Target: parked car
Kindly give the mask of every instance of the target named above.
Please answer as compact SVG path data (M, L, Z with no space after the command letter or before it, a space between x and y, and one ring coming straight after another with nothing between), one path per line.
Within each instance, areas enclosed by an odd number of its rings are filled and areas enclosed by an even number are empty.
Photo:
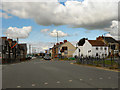
M32 56L26 56L26 60L28 60L32 59Z
M46 60L51 60L50 56L47 54L44 56L45 61Z

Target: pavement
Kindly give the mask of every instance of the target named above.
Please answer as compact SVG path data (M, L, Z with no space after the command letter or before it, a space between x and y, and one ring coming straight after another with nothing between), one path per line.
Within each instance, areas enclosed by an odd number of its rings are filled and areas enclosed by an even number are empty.
M75 62L73 61L47 61L42 59L38 59L38 58L33 60L19 63L14 64L4 65L2 67L2 87L5 88L118 88L118 72L104 70L93 67L87 67L83 65L78 65L72 64L70 64Z

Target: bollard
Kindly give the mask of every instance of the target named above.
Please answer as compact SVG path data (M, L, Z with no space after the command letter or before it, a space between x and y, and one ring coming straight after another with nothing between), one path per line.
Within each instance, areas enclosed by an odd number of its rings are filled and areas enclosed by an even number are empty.
M105 67L105 61L103 56L103 67Z

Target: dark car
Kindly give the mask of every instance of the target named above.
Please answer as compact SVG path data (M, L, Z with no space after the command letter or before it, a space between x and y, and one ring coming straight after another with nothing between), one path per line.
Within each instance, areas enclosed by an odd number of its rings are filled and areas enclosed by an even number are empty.
M50 56L47 54L44 56L45 61L46 60L51 60Z

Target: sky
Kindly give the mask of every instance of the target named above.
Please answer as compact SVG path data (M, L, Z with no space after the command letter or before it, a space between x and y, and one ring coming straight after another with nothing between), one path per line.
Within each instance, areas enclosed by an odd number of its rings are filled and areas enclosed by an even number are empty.
M60 0L55 2L27 2L4 2L0 11L1 14L0 19L2 19L2 36L7 36L14 39L18 37L21 44L22 43L26 42L40 49L37 51L43 51L53 46L53 45L57 40L56 41L57 31L59 36L58 40L60 41L67 40L74 44L82 38L87 38L91 40L95 40L96 38L97 37L105 34L107 36L111 36L118 39L118 30L117 9L118 9L116 5L119 0L105 0L108 2L104 2L104 0L76 0L72 1L63 0L63 2L59 2L61 1ZM109 35L108 31L109 32L111 33Z

